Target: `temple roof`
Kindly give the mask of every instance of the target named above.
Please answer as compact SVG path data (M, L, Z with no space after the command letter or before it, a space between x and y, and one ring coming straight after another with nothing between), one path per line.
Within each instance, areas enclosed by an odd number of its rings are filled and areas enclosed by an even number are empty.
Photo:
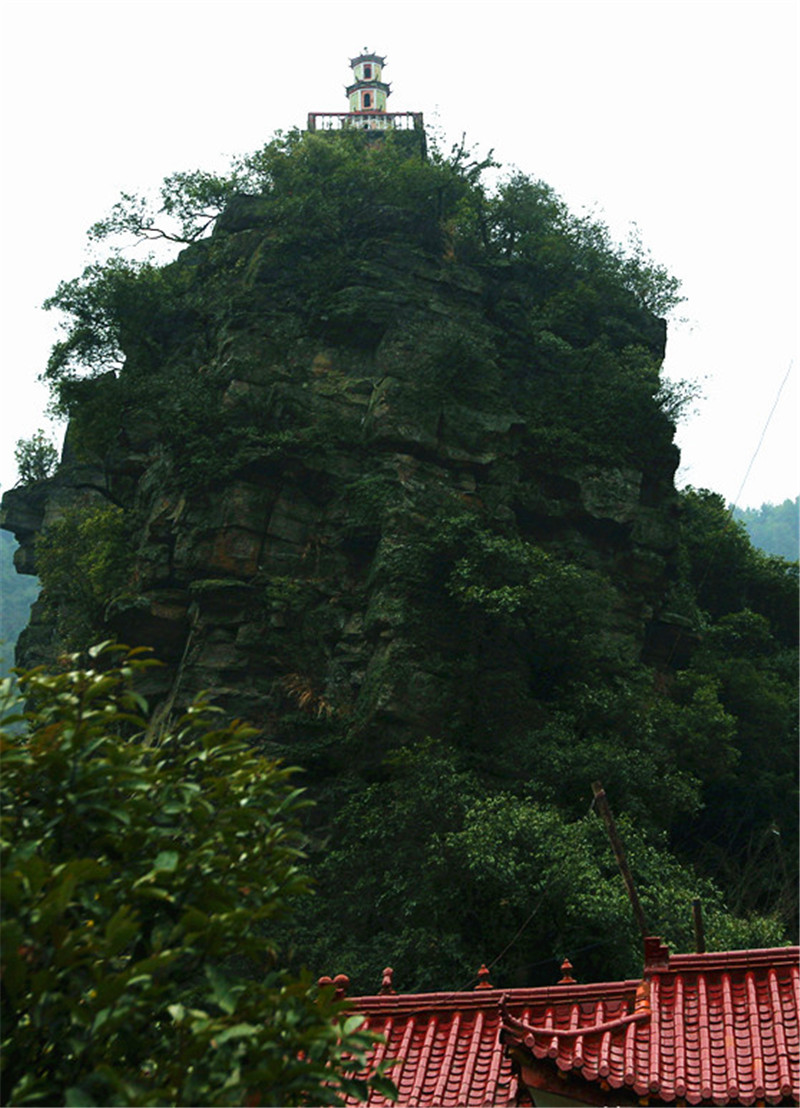
M569 1098L568 1103L620 1105L648 1098L651 1104L750 1104L800 1101L800 1063L798 947L671 956L658 940L648 940L643 979L578 985L566 974L565 983L546 988L500 990L485 986L472 992L389 995L355 998L352 1006L365 1015L370 1030L381 1033L388 1041L376 1049L374 1063L392 1057L403 1061L389 1073L400 1091L398 1106L528 1105L539 1090ZM390 1104L373 1093L369 1105Z

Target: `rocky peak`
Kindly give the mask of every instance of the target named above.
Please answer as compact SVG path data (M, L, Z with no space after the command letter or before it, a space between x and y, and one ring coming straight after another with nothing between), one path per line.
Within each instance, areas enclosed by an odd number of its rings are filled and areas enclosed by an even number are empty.
M671 579L677 532L671 428L653 400L654 386L631 394L629 362L642 382L663 354L664 324L620 294L597 342L586 344L579 332L597 306L550 302L548 327L537 317L538 279L524 263L489 266L460 261L432 230L410 232L408 213L389 204L372 209L361 233L372 246L335 259L287 257L265 199L241 196L230 203L211 238L188 248L170 270L192 286L186 305L138 336L120 373L86 384L85 412L78 406L68 441L78 443L51 480L4 494L2 525L21 541L20 571L36 572L35 538L56 520L91 503L123 506L131 559L105 606L97 636L152 646L165 664L150 691L170 710L207 688L224 708L276 736L289 716L312 728L331 721L347 732L398 739L454 730L469 709L507 714L510 687L515 712L530 713L586 650L614 659L639 657ZM58 612L71 598L44 595L33 628L20 640L19 663L36 664L59 647ZM569 581L597 600L595 615L564 637L546 622L571 619ZM604 437L602 426L632 402L641 405L642 423L629 411L630 439ZM158 330L159 362L145 372L143 351ZM91 422L106 432L102 450L86 447Z

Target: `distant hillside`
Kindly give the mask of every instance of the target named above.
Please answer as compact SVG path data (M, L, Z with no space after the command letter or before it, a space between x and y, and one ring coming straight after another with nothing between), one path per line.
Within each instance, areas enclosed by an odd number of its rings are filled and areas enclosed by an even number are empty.
M733 509L733 518L744 523L752 543L767 553L793 561L798 560L798 546L800 542L800 496L792 500L787 498L780 504L764 503L759 508Z
M0 531L0 677L6 676L14 662L14 649L18 636L28 622L31 604L35 601L39 591L38 580L29 576L21 576L14 570L13 557L18 544L12 535L5 531Z

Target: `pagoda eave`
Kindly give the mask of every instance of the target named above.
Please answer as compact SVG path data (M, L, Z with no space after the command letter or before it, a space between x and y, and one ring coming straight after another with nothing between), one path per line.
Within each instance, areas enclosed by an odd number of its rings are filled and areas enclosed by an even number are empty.
M351 85L346 87L346 94L349 96L354 92L361 89L374 90L380 90L386 93L387 97L391 92L391 85L377 80L360 80Z
M350 68L354 67L358 64L364 62L372 62L383 66L385 63L385 57L372 53L364 53L350 60Z

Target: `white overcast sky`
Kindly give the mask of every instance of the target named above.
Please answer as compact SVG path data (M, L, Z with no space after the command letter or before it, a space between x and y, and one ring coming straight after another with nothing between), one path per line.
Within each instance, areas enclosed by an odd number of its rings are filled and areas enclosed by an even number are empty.
M303 125L308 111L347 110L348 59L365 48L386 55L391 110L418 110L452 142L461 138L555 187L574 211L595 207L621 239L633 221L653 254L683 281L685 322L670 326L666 373L700 383L704 396L678 434L683 456L677 480L736 497L787 372L785 387L739 501L749 506L797 495L798 123L798 6L794 1L562 0L291 1L6 0L2 6L3 230L2 348L3 368L0 486L15 483L14 443L44 424L45 390L36 381L56 335L54 319L39 307L61 279L77 276L89 260L85 230L111 208L121 191L145 190L175 170L224 167L229 157L258 148L278 130Z

